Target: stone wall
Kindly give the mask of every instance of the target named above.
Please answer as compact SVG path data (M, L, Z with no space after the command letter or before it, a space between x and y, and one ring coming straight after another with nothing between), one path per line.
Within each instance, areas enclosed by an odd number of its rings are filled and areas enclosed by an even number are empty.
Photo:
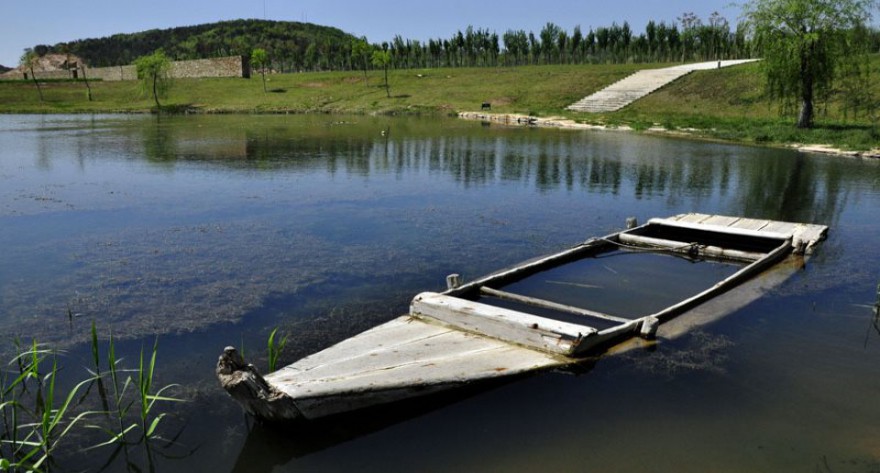
M228 57L172 62L169 74L173 78L229 77L250 78L250 65L248 56L232 56ZM91 79L97 79L108 81L137 80L137 73L134 65L92 68L86 67L86 78ZM83 78L82 69L73 69L69 71L65 70L36 70L35 74L38 79L56 79ZM14 69L0 75L0 80L14 80L31 79L29 72Z
M68 79L72 78L71 72L66 70L45 71L35 70L34 73L37 79ZM31 74L29 70L22 71L18 69L14 69L4 74L0 75L0 80L32 80Z
M104 81L136 80L137 78L136 68L132 65L128 65L126 66L119 66L95 68L88 68L86 72L87 79L100 79Z
M229 57L195 60L173 62L170 73L171 77L176 78L224 77L249 77L250 68L246 56L231 56Z
M231 56L227 57L172 62L169 74L172 78L232 77L250 78L250 68L248 58L244 56ZM89 78L101 79L105 81L136 80L137 76L135 65L121 66L95 68L88 68L87 73Z

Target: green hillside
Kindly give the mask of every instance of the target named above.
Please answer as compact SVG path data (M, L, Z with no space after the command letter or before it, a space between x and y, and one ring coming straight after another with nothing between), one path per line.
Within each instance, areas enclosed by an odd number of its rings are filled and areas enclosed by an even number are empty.
M115 66L130 64L137 58L162 48L169 57L176 60L197 59L235 55L250 55L254 48L262 48L268 51L274 62L281 70L293 70L300 69L310 54L323 61L324 68L329 69L331 65L348 59L352 36L336 28L316 25L308 23L259 20L235 20L166 29L155 29L136 33L118 34L102 38L82 39L50 46L38 46L34 49L39 53L43 51L61 53L69 52L83 58L86 63L93 67ZM313 68L322 69L320 63Z

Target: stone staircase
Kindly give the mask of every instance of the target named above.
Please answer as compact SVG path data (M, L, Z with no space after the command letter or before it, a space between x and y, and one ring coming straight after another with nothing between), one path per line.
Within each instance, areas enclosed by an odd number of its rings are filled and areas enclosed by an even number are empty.
M616 111L693 71L722 68L754 61L754 59L742 60L715 61L682 65L666 68L641 70L571 105L566 109L581 112L605 112Z

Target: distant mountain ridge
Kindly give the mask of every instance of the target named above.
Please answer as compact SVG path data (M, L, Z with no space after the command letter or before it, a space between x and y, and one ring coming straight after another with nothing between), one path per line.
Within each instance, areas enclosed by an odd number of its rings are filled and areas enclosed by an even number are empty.
M275 67L281 70L308 67L312 69L333 69L341 67L340 61L346 61L354 36L336 28L306 23L248 19L242 19L165 29L154 29L135 33L117 34L108 37L83 39L47 46L35 46L37 52L71 53L80 57L91 67L129 65L137 58L162 48L168 56L175 60L199 59L235 55L250 55L254 48L263 48L268 52Z

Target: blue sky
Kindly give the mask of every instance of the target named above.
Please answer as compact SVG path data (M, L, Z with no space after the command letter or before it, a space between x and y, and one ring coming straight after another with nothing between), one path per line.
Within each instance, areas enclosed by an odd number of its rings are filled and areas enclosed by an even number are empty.
M91 0L87 2L68 0L3 0L0 17L0 65L16 66L24 48L39 44L53 44L64 41L188 25L243 18L302 21L336 27L359 36L364 35L372 42L387 41L397 34L410 39L446 38L470 25L502 33L509 28L538 32L549 20L569 31L578 24L584 29L628 21L635 31L641 32L649 19L672 22L684 12L694 12L704 20L714 11L718 11L734 24L739 18L739 9L728 0L508 0L502 2L471 0L158 0L143 1L117 0Z

